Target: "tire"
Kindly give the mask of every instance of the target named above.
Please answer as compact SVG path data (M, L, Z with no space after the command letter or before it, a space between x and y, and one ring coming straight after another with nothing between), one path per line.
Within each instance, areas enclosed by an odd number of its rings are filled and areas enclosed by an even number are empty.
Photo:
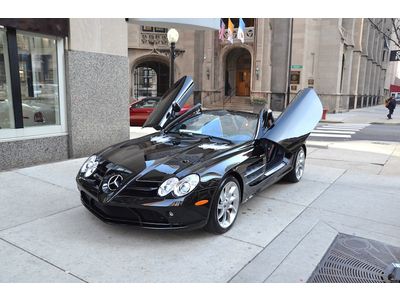
M305 163L306 155L305 157L305 152L303 147L299 147L301 148L296 152L295 160L293 165L293 169L285 176L285 180L289 182L295 183L300 181L304 173Z
M238 215L241 198L241 190L240 185L237 179L232 176L229 176L223 180L215 194L210 210L210 213L207 225L205 226L205 230L212 233L217 234L221 234L227 232L233 225L236 220ZM230 198L227 197L228 194Z

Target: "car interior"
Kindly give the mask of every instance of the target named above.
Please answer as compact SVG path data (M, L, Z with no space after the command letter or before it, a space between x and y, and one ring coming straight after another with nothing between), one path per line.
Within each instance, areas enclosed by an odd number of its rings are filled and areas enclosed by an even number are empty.
M228 139L234 143L240 143L248 141L254 138L257 122L256 116L253 117L236 114L211 112L207 112L189 119L178 125L179 129L179 132L188 132L195 133Z

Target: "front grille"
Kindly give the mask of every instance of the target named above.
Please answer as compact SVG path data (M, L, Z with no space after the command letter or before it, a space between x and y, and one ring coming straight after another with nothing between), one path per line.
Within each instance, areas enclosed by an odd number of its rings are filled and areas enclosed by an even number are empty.
M385 270L389 264L400 261L400 248L392 246L376 241L345 234L338 234L334 241L321 261L318 265L307 282L322 283L381 283L385 282L384 274Z
M97 215L103 219L112 221L110 220L116 219L120 221L126 221L140 223L140 217L133 211L129 209L115 206L104 205L88 196L86 193L82 192L81 194L82 198L82 202L92 211Z
M123 186L126 182L132 178L133 174L131 171L123 167L108 161L104 160L100 160L100 162L97 167L93 175L93 179L86 179L86 181L91 180L90 185L96 189L96 193L98 193L98 196L102 202L107 201L106 197L107 198L112 194L114 190L111 190L108 185L108 181L112 176L117 175L122 175L122 182L120 182L120 186Z
M141 209L129 207L124 207L109 205L105 205L87 195L85 192L81 192L82 201L86 207L103 220L112 222L127 223L131 223L136 225L147 226L155 226L166 227L171 226L166 217L165 217L159 212L149 209Z
M120 194L121 197L129 197L132 195L134 195L138 197L148 197L155 198L159 197L157 193L158 190L161 184L162 183L156 182L150 182L132 181Z

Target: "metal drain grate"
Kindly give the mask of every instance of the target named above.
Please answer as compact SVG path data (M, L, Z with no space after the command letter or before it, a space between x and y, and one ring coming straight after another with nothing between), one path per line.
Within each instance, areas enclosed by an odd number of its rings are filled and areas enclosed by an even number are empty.
M345 234L338 234L330 247L307 282L322 283L380 283L385 282L384 272L387 266L394 262L400 262L400 248L395 247L376 241Z

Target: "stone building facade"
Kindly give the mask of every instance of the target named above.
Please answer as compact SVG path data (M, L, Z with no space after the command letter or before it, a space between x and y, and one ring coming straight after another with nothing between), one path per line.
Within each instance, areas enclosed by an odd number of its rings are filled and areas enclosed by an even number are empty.
M129 138L129 100L147 96L161 96L169 87L169 47L167 39L167 28L154 25L133 24L122 19L0 19L0 170L90 155L108 146ZM274 110L282 110L287 104L287 91L289 87L291 99L301 88L312 86L321 97L324 107L335 112L378 104L389 90L385 88L390 44L381 33L389 28L391 20L373 19L379 30L367 19L265 19L244 19L246 25L243 43L237 39L238 19L232 19L235 25L234 42L220 41L217 30L199 30L183 25L177 27L180 36L176 45L175 80L184 75L192 75L195 82L194 103L202 102L205 107L217 108L221 107L257 111L261 106L251 105L253 99L266 100L266 104Z
M129 122L128 99L129 79L127 41L127 22L122 19L0 19L0 170L16 168L71 158L87 156L113 144L129 139Z
M194 101L210 107L223 107L252 110L251 98L265 98L268 106L275 110L281 110L287 105L286 96L289 85L291 99L301 88L314 87L326 108L331 112L340 112L355 108L380 104L385 94L384 84L388 63L389 43L380 32L390 28L390 19L374 19L380 30L376 29L368 19L260 19L244 19L246 25L244 44L236 38L238 19L232 19L235 24L234 43L219 40L217 31L198 31L178 28L180 35L177 45L178 55L175 61L175 80L183 75L193 75L196 85ZM153 95L161 95L166 87L160 85L161 81L167 82L169 65L169 49L166 34L167 29L129 24L128 29L128 55L130 63L131 77L130 96L134 98L151 94L149 91L143 93L139 92L143 78L141 66L161 72L163 76L153 74L152 85ZM289 46L292 42L292 52L289 60ZM289 31L293 21L292 39ZM290 62L290 78L288 75Z

